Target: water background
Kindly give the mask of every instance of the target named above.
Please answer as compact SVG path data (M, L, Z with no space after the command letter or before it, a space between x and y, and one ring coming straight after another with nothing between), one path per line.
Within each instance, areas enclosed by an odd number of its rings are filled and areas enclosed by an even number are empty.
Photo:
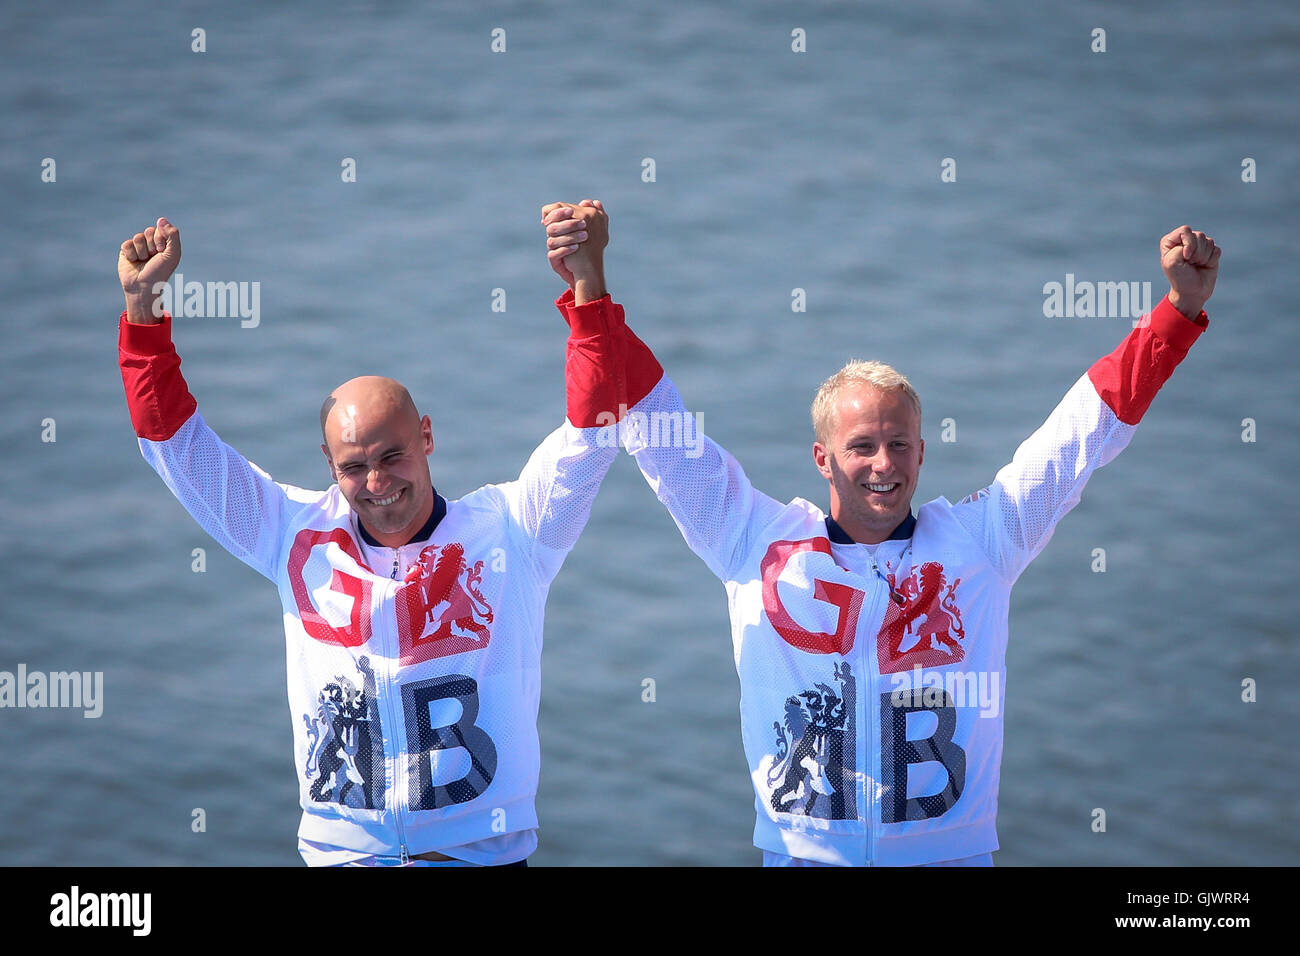
M537 207L597 195L612 214L608 285L713 435L769 495L826 502L826 484L812 468L807 407L817 383L851 356L884 358L909 374L923 398L928 449L917 502L981 488L1083 370L1125 335L1128 319L1045 319L1042 285L1056 280L1149 281L1159 299L1158 237L1183 222L1208 230L1226 250L1208 332L1160 395L1129 449L1099 474L1013 593L997 864L1295 864L1300 861L1296 519L1297 355L1296 285L1300 10L1277 3L900 3L896 4L113 4L6 5L0 17L0 184L4 229L0 441L9 467L0 509L0 669L104 671L105 714L95 721L68 710L0 710L0 864L295 864L298 816L280 613L273 587L207 539L138 456L116 369L117 245L164 214L182 228L186 279L261 282L261 325L216 318L177 320L176 339L190 386L220 436L283 482L322 487L316 410L335 383L371 371L402 379L435 423L434 483L450 498L511 476L563 414L563 325L550 303L562 287L545 264ZM757 864L725 597L624 456L609 473L585 533L550 592L543 663L540 865ZM357 183L340 182L342 158L356 159ZM192 548L207 548L207 572L191 572ZM207 53L190 52L193 28L206 29ZM43 158L57 160L57 183L40 181ZM190 832L194 807L207 811L207 833ZM1255 159L1259 181L1242 183L1242 158ZM945 157L957 160L957 182L939 181ZM1106 53L1090 52L1093 28L1106 29ZM490 52L493 28L505 28L506 53ZM1258 702L1241 702L1243 679L1257 681ZM806 30L807 53L791 52L793 29ZM806 290L807 312L791 312L793 288ZM956 421L957 442L940 441L942 419ZM1106 549L1107 572L1091 572L1094 548ZM41 442L43 419L57 422L57 442ZM507 311L490 310L495 288L507 290ZM1107 832L1092 832L1093 809L1106 810ZM1256 421L1257 442L1241 441L1244 418Z

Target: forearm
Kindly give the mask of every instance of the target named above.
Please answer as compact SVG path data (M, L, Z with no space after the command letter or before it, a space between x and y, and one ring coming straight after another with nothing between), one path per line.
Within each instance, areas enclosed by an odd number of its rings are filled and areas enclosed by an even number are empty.
M286 501L286 492L267 475L220 440L203 421L180 371L181 362L170 339L171 317L165 313L155 322L132 322L128 314L120 321L119 362L132 423L140 440L141 454L194 519L226 550L267 577L273 578Z
M574 304L579 307L600 299L607 295L602 261L598 258L594 263L587 265L581 265L573 269L574 281L572 288L574 295Z
M171 341L171 316L164 313L154 321L137 321L132 319L129 310L121 317L119 328L119 364L132 423L139 437L154 441L169 439L195 411L197 406L180 371L181 361Z
M1079 502L1084 486L1096 468L1106 465L1124 449L1159 390L1209 322L1202 314L1195 319L1179 313L1172 303L1162 300L1113 352L1097 361L1073 386L1043 424L1019 446L1012 461L999 471L991 486L962 500L954 509L958 518L984 548L994 566L1012 582L1048 541L1057 522Z
M505 493L511 513L531 551L544 566L574 546L586 524L592 505L607 472L617 454L617 447L600 440L600 428L577 428L567 421L549 435L532 453L520 473L518 480L498 487ZM538 552L539 544L546 552Z
M1102 399L1121 421L1132 425L1140 421L1157 393L1208 325L1208 319L1202 311L1190 316L1182 308L1191 306L1185 299L1175 304L1172 291L1125 338L1113 352L1094 363L1087 374Z
M503 487L512 513L527 540L538 543L553 551L564 551L573 545L586 522L593 499L617 451L616 441L602 441L603 429L614 421L626 393L620 348L623 325L623 310L605 294L578 306L577 293L594 291L591 285L576 283L554 302L569 328L565 360L566 424L548 436L529 458L516 481Z
M754 488L739 462L702 432L702 416L688 410L672 381L662 374L646 397L632 406L620 428L624 447L632 455L652 491L669 512L687 544L721 580L728 581L738 562L743 559L754 531L770 524L784 509L783 505Z
M569 328L565 360L566 423L538 447L508 492L512 509L526 537L553 550L570 548L586 521L593 500L618 448L615 425L629 405L641 400L663 373L645 346L626 328L623 309L603 291L603 284L592 286L578 281L555 302ZM601 291L601 296L579 304L579 295Z

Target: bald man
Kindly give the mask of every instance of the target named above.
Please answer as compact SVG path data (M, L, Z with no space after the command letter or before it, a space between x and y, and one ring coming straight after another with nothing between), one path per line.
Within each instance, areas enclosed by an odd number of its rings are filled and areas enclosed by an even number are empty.
M117 266L127 304L120 320L119 357L129 408L142 453L186 509L222 546L276 584L282 603L302 817L298 848L308 865L521 865L537 846L534 800L539 772L538 707L543 614L548 587L579 535L617 446L599 439L615 416L641 398L659 374L604 289L603 251L608 239L607 216L598 203L565 206L572 255L550 262L570 287L555 303L570 327L566 352L567 420L540 444L514 481L487 486L450 502L435 491L427 461L435 446L430 418L420 415L407 389L391 378L364 375L336 387L321 406L322 449L335 484L322 493L279 483L220 440L204 421L184 381L159 296L180 261L180 233L165 218L122 243ZM640 354L640 376L608 375L605 367Z
M363 539L397 552L432 517L436 498L426 458L433 450L431 419L420 416L407 389L392 379L379 376L361 376L338 386L324 402L321 409L322 449L334 479L359 518ZM364 449L374 443L380 467L371 467Z

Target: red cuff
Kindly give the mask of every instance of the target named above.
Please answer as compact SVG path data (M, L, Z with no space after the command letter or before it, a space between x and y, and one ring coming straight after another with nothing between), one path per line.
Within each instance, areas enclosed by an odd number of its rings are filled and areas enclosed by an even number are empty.
M195 413L197 405L180 372L181 361L171 341L171 316L165 312L162 323L150 325L128 323L124 311L119 322L119 364L132 423L138 436L153 441L167 441Z
M1158 391L1208 325L1208 318L1203 310L1195 319L1189 319L1171 305L1166 296L1130 333L1111 354L1097 361L1089 370L1088 375L1099 396L1123 423L1135 425L1141 420Z
M622 307L613 302L609 294L580 306L576 305L573 290L569 289L555 302L569 327L571 337L583 338L603 334L613 333L623 326L624 316Z
M1173 306L1166 294L1141 324L1148 325L1162 339L1173 347L1187 351L1209 324L1207 314L1203 309L1194 319L1190 319Z
M555 301L569 326L566 366L566 390L568 418L576 427L604 426L618 419L625 409L639 403L663 377L663 370L650 351L626 325L624 309L607 295L581 306L574 305L574 293L570 288Z
M127 320L127 313L124 309L119 320L119 348L131 354L145 356L161 354L172 349L171 333L172 325L172 315L164 310L161 324L142 324L132 323Z
M627 404L629 408L634 407L651 392L663 377L663 369L649 348L629 328L625 328L626 380Z
M562 295L555 300L555 304L567 324L569 324L568 307L573 306L575 299L574 291L570 288L565 291Z

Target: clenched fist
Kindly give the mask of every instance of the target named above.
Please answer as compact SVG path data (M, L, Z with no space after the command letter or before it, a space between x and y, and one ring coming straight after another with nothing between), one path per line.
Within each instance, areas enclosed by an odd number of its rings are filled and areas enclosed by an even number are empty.
M139 324L156 324L162 321L161 312L155 313L154 305L159 296L154 290L167 281L180 263L181 247L178 229L165 218L158 218L157 223L121 243L118 264L118 273L126 299L127 321Z
M1171 304L1189 318L1196 318L1214 291L1221 250L1204 232L1196 231L1183 224L1160 240L1161 266L1172 287L1168 297Z

